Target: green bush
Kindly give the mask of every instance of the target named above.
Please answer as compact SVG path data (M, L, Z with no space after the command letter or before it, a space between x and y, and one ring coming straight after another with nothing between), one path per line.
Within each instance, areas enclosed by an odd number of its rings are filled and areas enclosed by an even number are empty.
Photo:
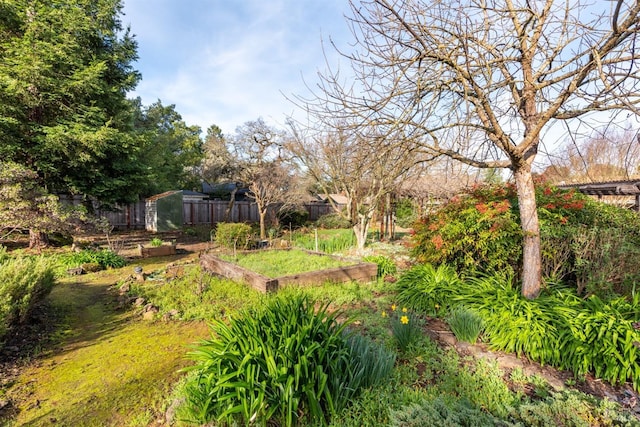
M247 249L251 243L252 229L251 225L243 223L218 223L216 228L215 237L215 242L221 246L229 248L240 248Z
M372 344L349 338L345 333L345 324L338 323L339 312L328 313L326 305L315 311L314 302L305 296L298 294L287 298L276 296L262 309L246 311L226 324L219 321L213 321L214 337L201 343L190 355L196 363L192 369L197 373L187 386L186 407L192 421L207 423L214 420L229 425L265 424L269 422L278 425L293 426L305 421L326 424L331 416L346 406L350 398L357 394L358 388L380 380L393 363L391 354L382 355L383 362L378 359L379 351L372 350ZM383 363L381 367L371 367L377 363Z
M397 267L395 263L391 258L381 255L371 255L363 258L363 261L377 264L377 278L383 278L389 275L394 275L397 271Z
M317 228L330 229L350 229L351 225L349 221L342 216L336 213L332 213L321 216L316 222Z
M446 263L458 271L472 274L501 272L513 275L519 268L518 262L521 257L521 231L518 222L518 213L513 208L512 193L502 188L489 189L477 188L474 192L464 197L455 198L436 213L418 221L415 226L413 255L420 262L436 264Z
M290 228L296 229L302 227L308 221L309 213L306 209L302 208L290 208L292 209L287 209L278 213L278 219L280 224L285 228L292 227Z
M544 278L551 282L563 281L575 287L579 293L594 293L607 297L614 292L630 295L634 284L640 280L640 216L628 210L597 202L575 191L565 191L539 183L536 187L536 199L541 228L542 269ZM415 228L413 255L418 261L436 264L447 263L463 274L474 275L481 273L492 275L498 273L511 277L518 281L522 259L522 241L519 223L518 202L513 186L478 186L465 196L454 198L436 213L417 222Z
M447 322L457 339L461 341L467 342L472 344L476 342L483 328L483 322L481 317L474 311L470 310L463 306L453 308L447 317Z
M0 254L0 340L2 340L11 326L24 322L37 304L49 294L55 283L54 273L50 260L43 257L18 257L14 258L4 257Z

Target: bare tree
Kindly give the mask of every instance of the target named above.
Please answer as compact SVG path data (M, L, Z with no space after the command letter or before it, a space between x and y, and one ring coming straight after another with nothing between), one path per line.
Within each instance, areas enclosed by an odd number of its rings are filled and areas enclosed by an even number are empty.
M570 140L557 155L550 157L551 165L546 168L543 174L549 181L558 184L564 184L598 182L617 180L627 180L640 178L640 141L638 132L628 129L621 132L605 130L601 130L593 136L581 141Z
M341 194L347 198L347 207L343 209L336 205L331 198L328 199L337 214L349 221L355 233L358 251L364 249L369 228L374 215L384 197L399 186L403 178L411 168L423 158L414 141L399 132L392 133L388 130L384 135L356 133L354 124L334 123L328 130L311 132L307 134L290 122L294 137L289 148L303 164L306 171L325 194Z
M341 52L350 62L354 79L333 69L321 74L318 87L306 103L307 110L323 121L327 117L358 120L361 126L402 126L405 133L422 137L423 147L477 167L510 168L517 189L523 238L522 294L534 299L540 292L541 266L539 223L536 208L532 166L544 137L566 122L572 132L578 132L606 113L607 121L623 110L637 116L640 99L640 42L637 38L640 19L640 2L636 0L618 0L613 2L502 0L364 0L351 3L352 15L349 19L355 39L353 51Z
M287 159L284 153L284 131L273 128L260 119L247 122L242 126L237 128L236 133L232 141L234 154L238 165L237 174L238 180L248 186L249 191L248 196L253 199L258 208L260 224L260 239L266 239L266 222L268 209L276 205L281 209L289 206L293 203L296 193L296 181L293 176L292 169L287 164Z

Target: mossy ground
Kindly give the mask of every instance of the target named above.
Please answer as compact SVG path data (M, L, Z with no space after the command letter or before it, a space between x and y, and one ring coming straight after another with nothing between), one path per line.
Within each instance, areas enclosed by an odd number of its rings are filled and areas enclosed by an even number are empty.
M178 371L186 365L185 354L190 344L209 335L209 328L202 322L146 322L131 309L119 309L109 287L131 274L131 266L116 270L111 270L65 279L58 284L49 297L51 306L63 314L64 320L56 330L57 340L54 346L42 349L40 355L22 369L19 375L6 391L13 410L11 419L0 419L0 425L61 426L145 426L163 417L167 396L180 375ZM160 268L178 257L143 261L146 270Z

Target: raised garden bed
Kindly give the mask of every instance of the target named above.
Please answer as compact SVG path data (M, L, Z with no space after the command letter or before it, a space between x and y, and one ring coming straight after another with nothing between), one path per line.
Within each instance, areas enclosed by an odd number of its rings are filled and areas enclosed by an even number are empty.
M176 246L173 242L168 244L164 244L160 246L153 246L145 247L141 245L138 246L139 250L139 255L144 258L148 257L165 256L172 255L176 254Z
M377 265L372 263L358 262L348 265L320 270L310 271L276 277L268 277L250 270L232 262L224 260L212 254L203 254L200 258L200 264L204 271L238 281L244 281L254 288L262 292L271 292L292 284L305 285L321 284L327 281L341 283L356 281L370 281L375 280L377 273ZM315 252L305 251L309 257L318 256L330 257L338 259L341 258ZM290 251L285 249L280 251Z

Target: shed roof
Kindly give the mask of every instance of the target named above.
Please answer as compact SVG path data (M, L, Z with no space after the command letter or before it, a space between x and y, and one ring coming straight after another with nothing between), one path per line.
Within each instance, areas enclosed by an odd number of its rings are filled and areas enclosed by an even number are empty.
M640 195L640 179L635 179L633 180L623 180L604 182L600 182L560 185L557 187L566 189L575 188L584 194L595 195Z

